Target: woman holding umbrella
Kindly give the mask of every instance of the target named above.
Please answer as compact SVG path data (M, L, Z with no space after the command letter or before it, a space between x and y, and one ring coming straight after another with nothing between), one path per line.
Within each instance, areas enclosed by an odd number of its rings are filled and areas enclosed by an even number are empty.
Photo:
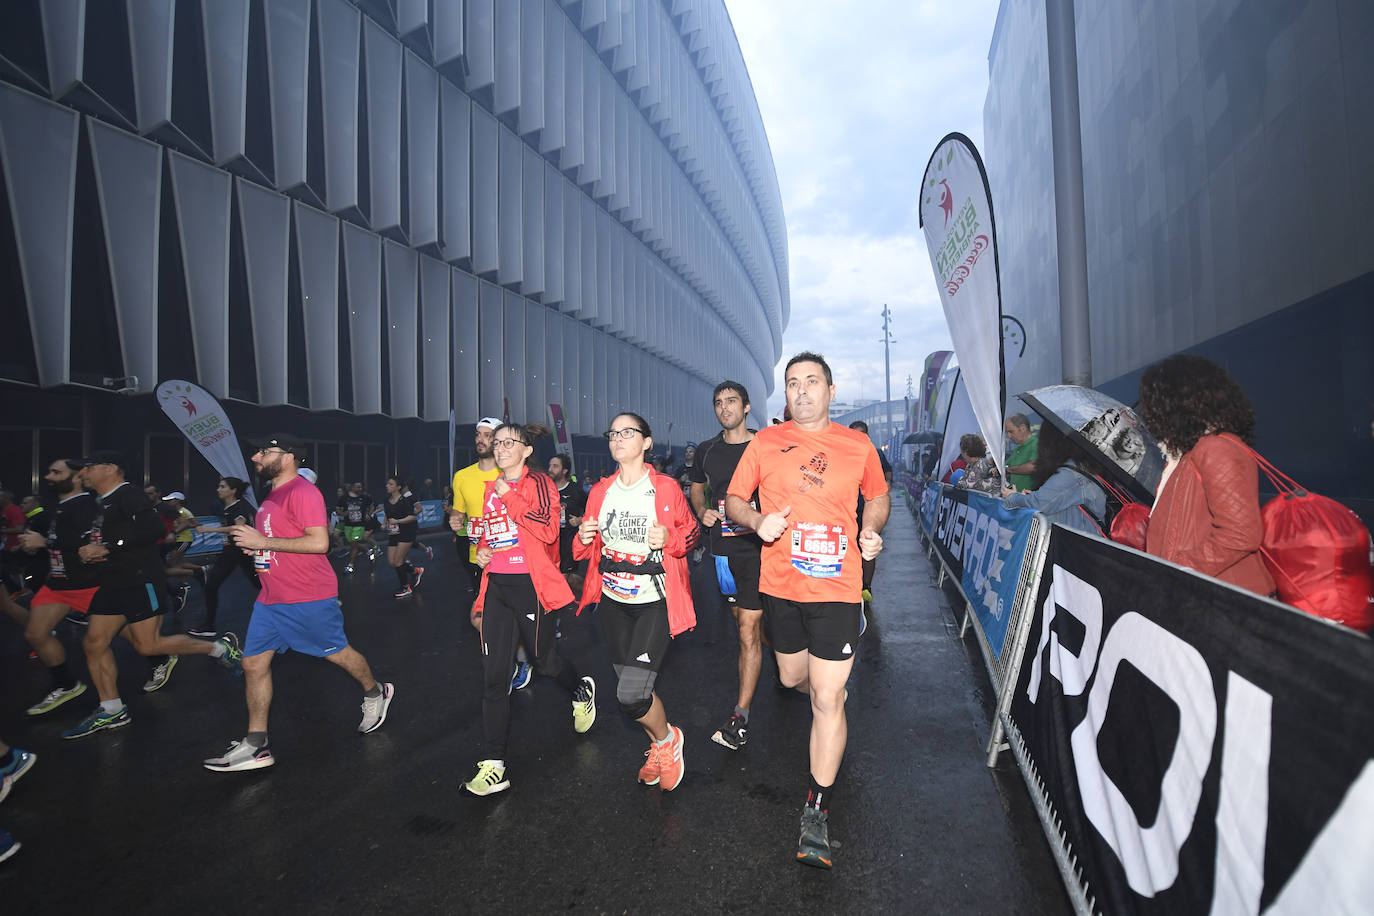
M1091 477L1094 463L1085 449L1073 441L1049 421L1041 425L1037 458L1032 476L1036 488L1022 493L1004 486L1001 491L1007 508L1030 508L1041 512L1051 521L1086 534L1103 536L1100 520L1105 517L1106 501L1104 487Z

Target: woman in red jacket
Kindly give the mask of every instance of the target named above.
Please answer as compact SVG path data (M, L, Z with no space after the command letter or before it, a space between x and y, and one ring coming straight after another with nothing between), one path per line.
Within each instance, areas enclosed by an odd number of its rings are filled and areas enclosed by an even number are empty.
M511 786L506 771L506 747L509 728L511 672L517 641L524 641L537 674L551 677L571 694L575 731L584 734L595 721L595 683L591 677L582 677L557 654L553 612L572 604L574 597L558 568L560 501L555 484L548 475L528 468L535 438L548 430L542 427L505 423L495 429L494 454L500 474L486 485L476 559L484 572L472 614L480 622L484 673L483 718L486 756L464 788L477 796L501 792Z
M650 427L642 417L629 412L617 415L606 434L612 458L619 464L618 473L600 481L591 491L573 552L576 559L591 558L580 607L599 603L601 621L618 679L617 698L623 711L641 725L651 741L638 781L670 791L678 786L684 773L682 730L668 722L663 704L653 688L671 638L696 626L686 558L696 536L697 521L675 480L648 467L644 456L653 448Z
M1236 381L1222 367L1201 356L1180 353L1146 369L1140 381L1139 415L1165 450L1166 463L1150 518L1146 544L1147 552L1264 596L1275 592L1275 584L1258 553L1263 533L1258 497L1258 467L1244 443L1252 438L1255 421L1252 406Z

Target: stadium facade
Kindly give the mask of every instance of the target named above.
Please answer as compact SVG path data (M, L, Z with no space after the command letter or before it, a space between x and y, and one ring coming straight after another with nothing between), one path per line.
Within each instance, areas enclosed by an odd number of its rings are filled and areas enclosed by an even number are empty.
M1374 141L1374 17L1368 4L1326 0L1207 2L1171 0L1150 4L1076 3L1075 17L1084 176L1093 379L1095 387L1133 404L1143 368L1177 351L1197 352L1221 362L1240 380L1258 410L1258 449L1307 486L1341 500L1374 522L1374 437L1374 172L1365 164ZM1023 321L1029 346L1008 381L1009 394L1061 381L1055 219L1044 4L1034 0L1002 0L989 53L990 83L984 110L985 155L997 223L1004 311Z
M376 487L391 470L444 480L450 411L457 417L460 462L481 415L543 420L550 402L563 405L580 459L604 459L599 433L620 408L645 414L661 447L710 434L712 385L732 376L767 398L789 311L787 244L775 170L752 88L723 0L140 0L57 4L19 0L0 13L0 300L7 343L0 351L2 481L22 493L51 456L113 446L130 453L131 476L207 496L214 474L161 415L152 393L161 379L190 379L223 399L241 437L286 428L309 438L322 486L357 477Z

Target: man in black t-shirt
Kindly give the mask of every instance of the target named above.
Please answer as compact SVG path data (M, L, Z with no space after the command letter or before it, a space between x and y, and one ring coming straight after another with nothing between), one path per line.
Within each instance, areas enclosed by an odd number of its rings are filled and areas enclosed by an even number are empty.
M374 561L376 546L371 537L371 528L375 528L375 501L364 491L362 482L354 482L336 504L349 554L345 572L350 574L354 572L357 552L365 550ZM370 529L368 525L369 518L373 522Z
M691 479L690 501L700 522L708 530L720 588L737 620L739 636L739 687L736 706L727 722L711 736L715 742L733 751L743 747L748 737L749 710L762 666L762 604L759 593L761 539L751 530L731 520L725 513L724 502L732 475L755 432L745 425L750 408L748 392L742 384L728 380L717 385L713 393L714 410L723 430L696 450L690 471ZM757 509L757 493L749 505Z
M118 692L116 661L109 644L121 633L143 656L168 655L166 674L180 655L211 655L237 675L242 674L237 636L228 633L213 642L182 635L164 636L161 631L166 600L164 568L156 545L166 537L166 529L146 495L125 480L122 460L118 452L97 452L86 460L81 479L96 493L101 507L88 542L77 550L77 559L92 568L97 589L89 606L89 622L83 646L100 703L84 721L62 733L62 738L73 739L130 724L131 718Z
M560 452L551 457L548 463L548 472L558 489L561 504L560 523L560 570L571 579L572 574L577 577L577 585L573 588L574 594L581 594L582 575L587 561L575 562L572 556L572 543L585 511L587 499L583 489L571 479L572 462L569 456Z

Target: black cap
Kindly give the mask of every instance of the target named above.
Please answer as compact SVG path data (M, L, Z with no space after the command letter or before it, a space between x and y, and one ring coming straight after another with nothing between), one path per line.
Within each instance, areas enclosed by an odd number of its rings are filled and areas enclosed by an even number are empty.
M125 466L122 454L116 450L97 450L81 460L81 464L86 467L97 465L113 465L123 470Z
M284 433L276 433L251 442L250 445L259 450L275 449L294 454L299 458L303 460L305 444L299 437Z

